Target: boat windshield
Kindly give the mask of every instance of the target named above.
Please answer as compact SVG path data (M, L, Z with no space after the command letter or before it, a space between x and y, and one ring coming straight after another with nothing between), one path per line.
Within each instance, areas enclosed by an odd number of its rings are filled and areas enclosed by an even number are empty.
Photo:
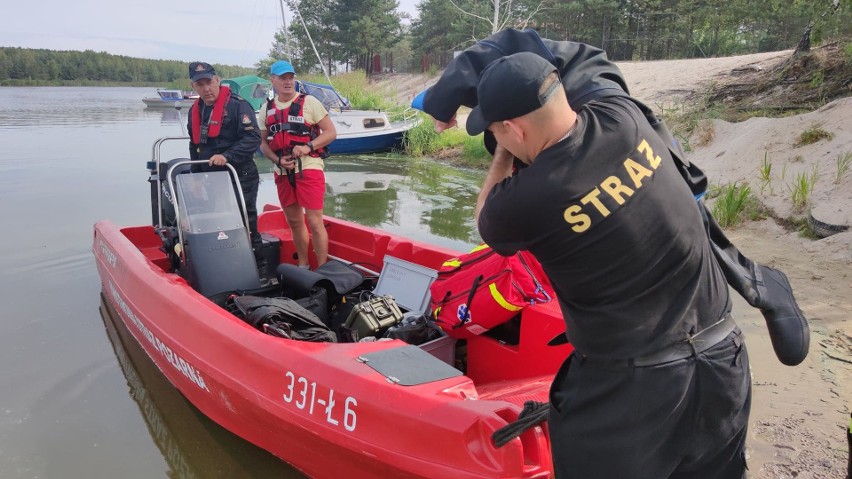
M181 100L183 97L182 92L177 90L158 90L158 93L161 99L166 100Z
M213 172L180 174L175 177L175 184L180 214L180 226L185 233L206 233L220 231L227 231L243 227L242 216L228 172Z
M301 93L305 93L315 97L319 100L328 111L334 109L341 110L350 109L351 107L349 100L341 95L330 85L319 84L297 80L296 90Z

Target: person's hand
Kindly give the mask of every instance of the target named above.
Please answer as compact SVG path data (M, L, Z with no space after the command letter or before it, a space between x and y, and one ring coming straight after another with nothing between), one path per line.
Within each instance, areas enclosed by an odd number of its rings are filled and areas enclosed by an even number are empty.
M278 166L284 169L288 170L292 170L296 168L296 160L295 158L291 158L287 159L282 158L279 162Z
M438 133L458 125L455 114L448 122L445 122L435 119L435 131Z
M308 155L311 151L310 147L306 145L297 145L293 148L292 153L293 157L300 157Z
M208 163L209 166L223 166L227 163L227 159L224 155L220 154L215 154L209 158Z

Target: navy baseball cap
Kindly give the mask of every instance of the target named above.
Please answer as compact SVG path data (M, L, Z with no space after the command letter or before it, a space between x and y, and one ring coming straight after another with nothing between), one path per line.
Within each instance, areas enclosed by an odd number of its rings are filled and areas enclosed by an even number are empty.
M281 60L273 63L270 67L270 73L273 75L279 76L283 75L287 73L293 73L295 76L295 71L291 63L287 61Z
M201 62L192 62L189 66L189 79L193 82L206 78L211 78L216 75L216 71L209 63Z
M550 74L557 71L555 66L539 55L529 52L522 52L500 58L489 64L481 74L477 89L478 105L471 112L466 121L467 132L472 136L482 133L491 123L520 117L538 109L547 102L556 90L562 86L558 80L546 91L540 94L539 92L544 81Z

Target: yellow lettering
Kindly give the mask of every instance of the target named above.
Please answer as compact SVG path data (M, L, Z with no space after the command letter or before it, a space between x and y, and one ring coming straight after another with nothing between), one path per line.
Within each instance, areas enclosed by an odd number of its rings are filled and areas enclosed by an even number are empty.
M572 225L572 230L578 233L586 232L591 225L591 218L586 214L581 213L582 211L581 207L577 205L574 205L567 208L564 212L564 217L565 221Z
M651 167L655 169L659 166L661 160L660 156L655 156L653 151L647 141L643 139L638 147L638 151L645 154L648 161Z
M601 183L601 188L613 198L619 205L623 205L625 201L621 195L632 196L634 192L632 189L622 184L621 179L615 176L610 176Z
M596 188L580 200L585 205L591 203L598 211L602 216L607 217L610 213L610 212L597 197L600 195L600 190Z
M624 163L625 168L630 176L635 187L639 189L642 185L642 180L643 178L652 176L653 172L630 158L627 158Z

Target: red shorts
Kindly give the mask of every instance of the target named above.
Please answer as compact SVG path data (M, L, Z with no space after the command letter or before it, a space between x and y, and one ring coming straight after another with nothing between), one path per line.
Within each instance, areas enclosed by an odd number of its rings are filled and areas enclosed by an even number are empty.
M278 195L282 208L297 203L304 208L308 210L322 210L324 205L325 183L325 178L323 170L317 169L308 169L295 174L296 182L296 188L292 187L288 179L287 175L274 174L274 178L277 188Z

